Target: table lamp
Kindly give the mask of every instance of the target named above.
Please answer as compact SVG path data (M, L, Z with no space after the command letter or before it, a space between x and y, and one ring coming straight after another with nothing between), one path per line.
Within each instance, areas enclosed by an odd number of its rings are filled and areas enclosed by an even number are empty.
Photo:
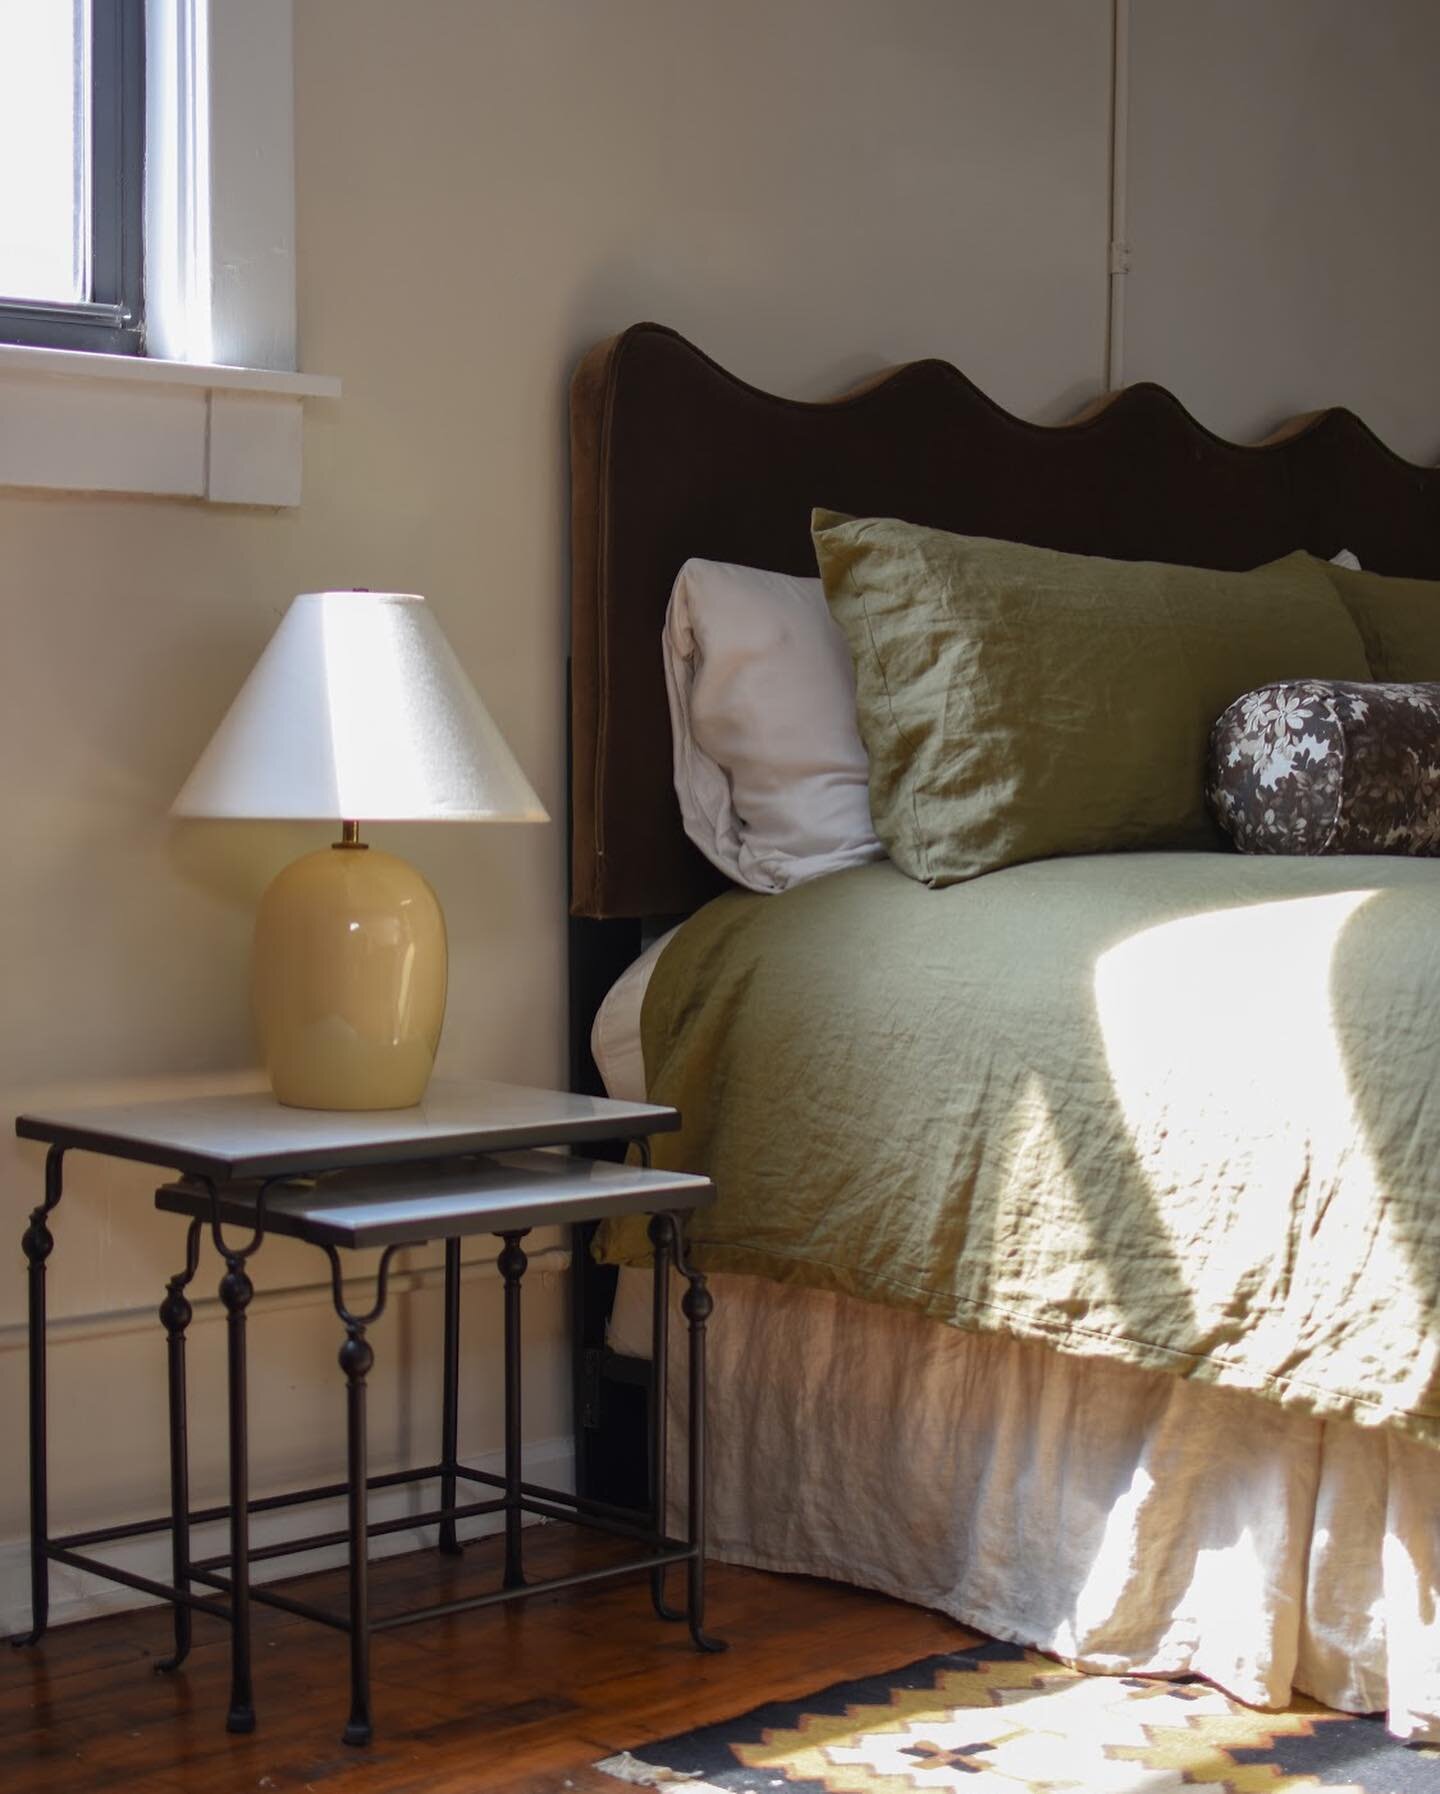
M375 1110L413 1106L422 1099L439 1042L447 995L447 943L442 908L429 883L406 861L361 842L360 825L391 821L547 821L544 810L422 597L411 594L337 590L297 596L171 807L176 817L335 821L342 829L337 844L300 858L279 873L261 899L255 933L252 988L262 1053L275 1095L282 1104L312 1109Z

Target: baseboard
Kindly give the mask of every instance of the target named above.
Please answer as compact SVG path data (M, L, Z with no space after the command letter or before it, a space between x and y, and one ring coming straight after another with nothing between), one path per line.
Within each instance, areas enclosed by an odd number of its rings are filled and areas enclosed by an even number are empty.
M50 1623L56 1626L158 1603L151 1598L54 1562L50 1567ZM0 1636L22 1633L30 1626L29 1541L20 1539L0 1542ZM342 1528L346 1525L345 1500L341 1498L256 1517L252 1522L252 1544L275 1542ZM563 1437L527 1443L524 1452L525 1479L567 1491L573 1490L574 1457L572 1440ZM149 1578L169 1582L171 1571L168 1533L92 1550L93 1555ZM437 1505L434 1483L373 1491L368 1508L371 1522L390 1520ZM257 1584L344 1564L345 1548L337 1545L254 1565L251 1580ZM403 1530L371 1539L371 1557L403 1554L434 1543L434 1526ZM222 1523L194 1528L191 1553L197 1558L225 1551L227 1533ZM461 1538L479 1538L501 1530L503 1515L481 1515L457 1523ZM503 1470L503 1453L497 1451L463 1459L472 1468L497 1475ZM485 1491L475 1488L469 1499L484 1499Z

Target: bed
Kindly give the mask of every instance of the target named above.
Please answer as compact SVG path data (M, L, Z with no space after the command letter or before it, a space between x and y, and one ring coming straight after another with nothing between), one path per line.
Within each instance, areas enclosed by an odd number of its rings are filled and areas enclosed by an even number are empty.
M875 1283L776 1275L734 1238L711 1259L718 1305L712 1327L712 1548L730 1561L840 1577L939 1608L1005 1638L1051 1650L1095 1670L1205 1675L1255 1705L1281 1705L1295 1688L1350 1711L1384 1710L1399 1737L1440 1739L1440 1459L1421 1429L1392 1424L1405 1399L1371 1425L1317 1402L1264 1400L1238 1379L1187 1377L1024 1331L950 1325L927 1307L877 1301ZM1377 572L1440 576L1440 476L1399 461L1349 413L1320 413L1255 449L1215 439L1158 387L1131 388L1074 425L1046 429L1009 417L943 362L914 363L831 405L796 404L747 388L667 329L641 324L587 356L573 387L572 832L572 1025L578 1082L635 1088L641 1006L661 955L651 943L686 916L724 917L723 881L685 839L671 778L670 728L657 646L674 573L692 555L801 575L814 571L808 523L812 503L1079 553L1243 569L1304 548L1326 558L1346 547ZM601 1333L613 1281L587 1267L578 1279L581 1417L597 1408L596 1374L643 1387L643 1338L632 1325L629 1274L621 1272L607 1354ZM874 902L890 868L839 874L824 901ZM1433 866L1410 865L1399 897L1421 939ZM1321 900L1348 924L1356 894L1332 860ZM582 1448L581 1475L594 1467L594 1431Z

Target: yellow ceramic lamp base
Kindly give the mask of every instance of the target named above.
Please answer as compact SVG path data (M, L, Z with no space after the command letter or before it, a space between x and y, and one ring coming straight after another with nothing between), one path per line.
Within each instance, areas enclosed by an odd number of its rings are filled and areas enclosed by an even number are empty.
M348 845L308 854L279 873L262 898L257 918L253 972L255 1009L263 1057L276 1098L285 1105L311 1109L378 1110L411 1107L422 1100L443 1027L447 982L447 945L442 909L430 885L408 862L370 848Z

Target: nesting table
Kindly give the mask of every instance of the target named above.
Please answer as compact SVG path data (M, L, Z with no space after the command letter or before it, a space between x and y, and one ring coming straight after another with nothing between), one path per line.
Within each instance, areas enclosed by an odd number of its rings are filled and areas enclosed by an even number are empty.
M649 1168L648 1137L679 1125L675 1110L494 1083L436 1086L416 1109L350 1114L286 1109L260 1094L30 1114L17 1119L18 1134L48 1143L43 1197L21 1241L28 1265L32 1630L15 1643L34 1644L47 1630L49 1565L57 1561L163 1599L174 1607L174 1651L157 1668L178 1670L190 1647L191 1613L202 1611L229 1623L233 1661L227 1729L246 1733L256 1725L249 1636L252 1599L345 1632L350 1638L350 1708L342 1739L357 1746L370 1742L369 1640L376 1631L576 1584L644 1571L658 1616L686 1622L698 1650L723 1649L704 1629L705 1331L713 1300L685 1245L685 1219L714 1199L708 1179ZM54 1242L48 1220L62 1198L64 1156L75 1149L135 1160L180 1173L155 1194L158 1208L188 1218L183 1268L170 1278L160 1310L168 1361L170 1509L162 1518L53 1536L48 1529L45 1278ZM653 1336L657 1387L651 1417L649 1507L636 1513L526 1481L522 1464L520 1301L528 1231L638 1212L648 1213L654 1256ZM306 1240L328 1259L346 1393L348 1461L346 1481L255 1500L249 1495L246 1333L255 1256L270 1233ZM442 1433L436 1462L379 1476L369 1474L365 1382L375 1357L368 1333L384 1312L392 1256L403 1246L445 1241ZM481 1232L498 1236L504 1293L504 1475L478 1471L458 1459L460 1240ZM440 1552L458 1553L457 1521L486 1513L503 1516L505 1547L502 1586L486 1593L372 1618L369 1608L367 1550L370 1534L435 1524ZM207 1231L224 1265L219 1290L227 1321L229 1500L222 1507L192 1508L189 1487L185 1337L193 1313L188 1297ZM667 1532L666 1409L668 1294L672 1266L683 1277L689 1342L688 1506L684 1538ZM629 1541L638 1554L623 1561L540 1582L525 1581L521 1529L525 1515L575 1523ZM250 1564L342 1542L348 1549L349 1601L343 1616L250 1584ZM343 1495L347 1528L251 1549L250 1516ZM95 1558L93 1548L168 1531L173 1575L167 1584ZM438 1506L397 1521L368 1524L368 1490L427 1481L439 1484ZM361 1314L346 1303L343 1251L379 1247L374 1304ZM642 1164L624 1166L559 1150L616 1141L639 1142ZM228 1551L207 1559L191 1555L192 1527L227 1521ZM688 1599L681 1610L666 1601L666 1570L684 1564ZM461 1485L484 1496L461 1501Z

